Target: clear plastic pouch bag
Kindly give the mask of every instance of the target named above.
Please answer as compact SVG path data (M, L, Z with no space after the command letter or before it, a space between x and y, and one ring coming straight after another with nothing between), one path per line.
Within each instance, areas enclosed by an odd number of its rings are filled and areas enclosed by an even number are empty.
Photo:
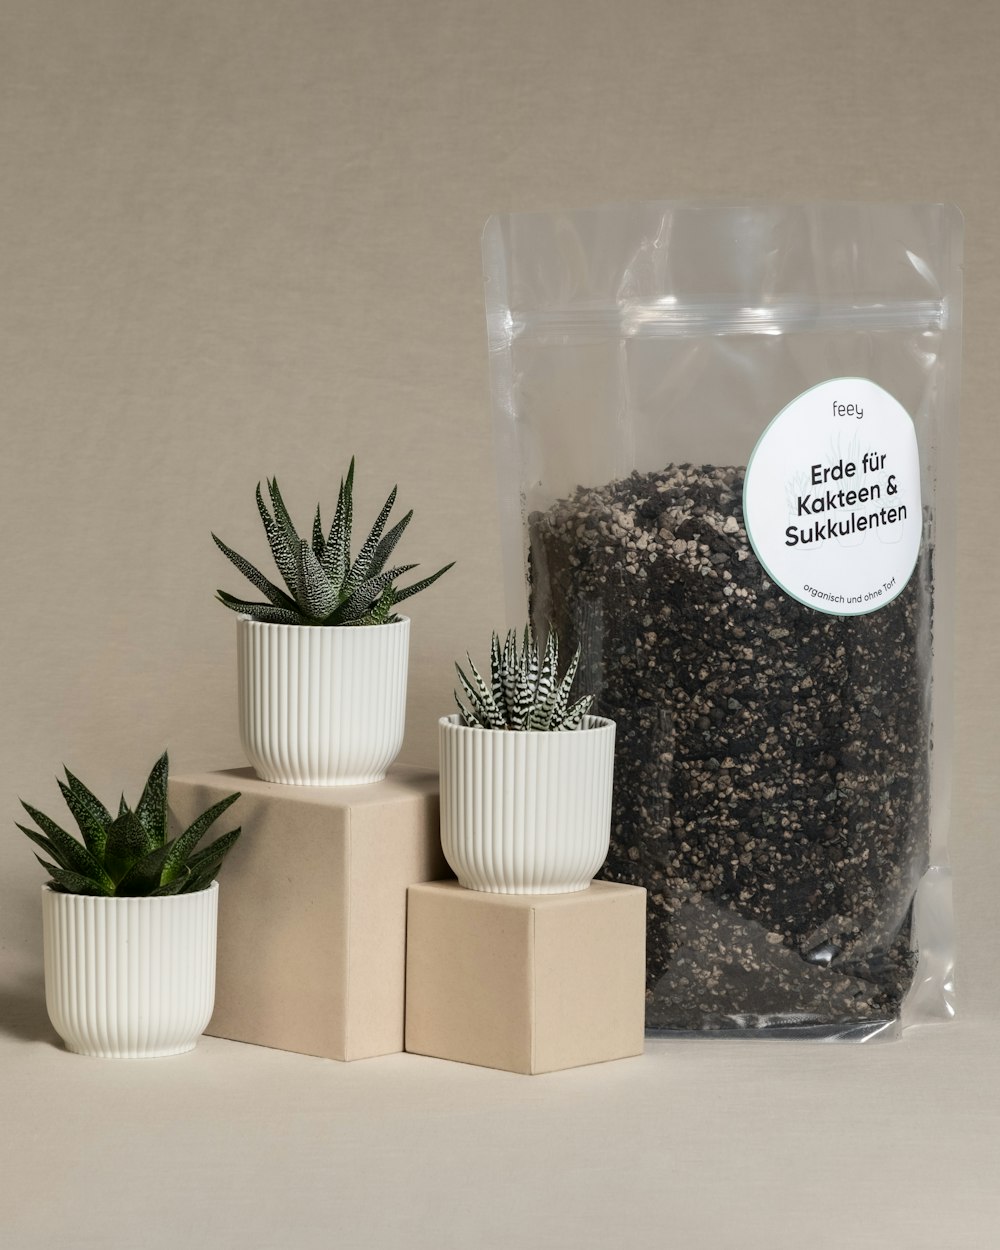
M817 204L804 206L653 203L560 214L492 217L484 234L488 332L510 617L556 627L566 648L583 647L578 683L619 726L611 850L603 876L648 889L647 1024L651 1030L865 1039L951 1014L953 956L946 837L949 811L955 466L961 331L961 215L948 205Z

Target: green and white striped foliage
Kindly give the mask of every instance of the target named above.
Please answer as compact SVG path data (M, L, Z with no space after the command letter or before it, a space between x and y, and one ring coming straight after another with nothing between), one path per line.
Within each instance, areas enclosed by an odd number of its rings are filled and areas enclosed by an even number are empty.
M175 839L168 839L167 793L169 764L166 751L154 764L136 809L129 808L123 794L115 817L83 783L66 769L66 783L57 782L80 832L80 839L67 832L42 812L22 800L22 805L39 829L18 824L18 828L44 851L49 860L35 856L50 875L52 890L74 894L119 897L153 897L196 892L210 887L226 855L241 833L239 828L222 835L200 851L196 849L212 823L241 796L235 792L208 809Z
M491 679L488 685L469 656L470 677L455 664L466 702L455 691L455 697L464 726L494 729L555 731L580 729L593 700L593 695L586 695L571 703L571 692L580 656L578 647L562 679L559 675L558 638L550 631L544 647L540 650L530 628L526 626L520 650L515 630L509 632L503 646L496 632L491 637Z
M386 531L386 525L397 495L394 487L353 562L351 556L355 462L352 458L346 479L341 480L337 505L331 526L325 537L319 505L316 510L310 541L300 538L285 506L276 479L266 480L273 514L265 504L259 482L256 493L257 506L275 563L288 593L265 577L259 570L212 533L218 548L265 597L267 603L247 602L218 589L217 596L226 607L260 622L295 625L379 625L400 620L393 612L396 605L430 586L453 565L449 564L431 576L401 589L394 582L417 565L411 563L386 569L386 564L413 515L412 510Z

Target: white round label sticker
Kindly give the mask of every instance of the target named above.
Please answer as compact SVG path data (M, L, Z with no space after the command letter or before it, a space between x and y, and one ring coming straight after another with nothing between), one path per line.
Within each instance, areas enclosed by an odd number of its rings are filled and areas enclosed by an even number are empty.
M836 378L818 385L798 396L777 415L761 436L747 466L743 500L746 527L751 546L770 578L796 600L825 613L844 616L871 613L888 603L902 591L916 566L922 531L919 454L912 418L894 397L867 378Z

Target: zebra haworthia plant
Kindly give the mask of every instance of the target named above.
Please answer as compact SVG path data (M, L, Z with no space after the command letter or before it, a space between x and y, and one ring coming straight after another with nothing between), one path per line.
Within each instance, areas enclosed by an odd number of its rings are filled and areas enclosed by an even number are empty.
M199 851L195 849L211 825L240 795L235 792L208 809L177 837L168 840L167 792L169 761L165 751L152 769L140 799L133 811L122 797L115 817L75 775L66 770L66 782L57 782L82 838L81 842L39 810L22 801L22 805L39 829L18 824L18 828L47 854L52 863L35 856L50 874L52 890L70 894L127 897L164 896L205 890L213 882L225 856L240 835L239 827L223 835Z
M530 629L526 627L520 650L515 630L509 632L503 646L496 632L491 638L491 679L488 685L469 656L470 676L455 664L467 703L455 691L455 697L464 726L493 729L555 731L579 729L593 700L593 695L586 695L571 703L571 691L580 656L578 647L561 680L558 675L558 638L551 631L541 651Z
M341 480L338 501L330 529L325 536L319 505L316 510L310 541L300 538L285 506L276 479L266 480L273 514L267 508L258 483L255 499L274 561L287 588L287 594L213 533L212 537L221 551L266 598L267 603L247 602L220 590L216 594L224 605L259 622L296 625L364 626L391 623L401 619L393 613L396 605L430 586L453 565L449 564L428 577L401 589L394 582L417 565L407 564L386 569L387 562L413 515L412 509L389 529L385 528L397 495L394 487L355 558L351 558L354 468L353 457L346 478Z

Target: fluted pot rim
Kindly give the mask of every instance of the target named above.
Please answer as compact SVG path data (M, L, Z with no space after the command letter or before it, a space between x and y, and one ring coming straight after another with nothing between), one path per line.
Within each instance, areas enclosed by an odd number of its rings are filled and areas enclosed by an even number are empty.
M311 630L352 632L363 634L395 628L410 623L410 617L401 614L397 620L380 624L359 625L355 624L321 624L315 625L298 623L290 624L257 620L248 614L238 613L236 621L264 629L279 631L288 631Z
M57 898L84 899L101 904L141 903L153 905L170 905L185 900L192 900L204 894L218 893L219 885L218 880L213 880L208 887L202 890L172 895L153 896L145 895L89 895L53 889L50 882L41 883L42 894Z
M569 740L578 734L588 735L597 732L605 732L616 729L617 723L612 719L588 714L584 716L582 726L576 730L527 730L499 729L481 726L468 726L461 723L461 718L458 712L439 718L439 726L446 729L471 734L507 735L528 740L547 739Z

